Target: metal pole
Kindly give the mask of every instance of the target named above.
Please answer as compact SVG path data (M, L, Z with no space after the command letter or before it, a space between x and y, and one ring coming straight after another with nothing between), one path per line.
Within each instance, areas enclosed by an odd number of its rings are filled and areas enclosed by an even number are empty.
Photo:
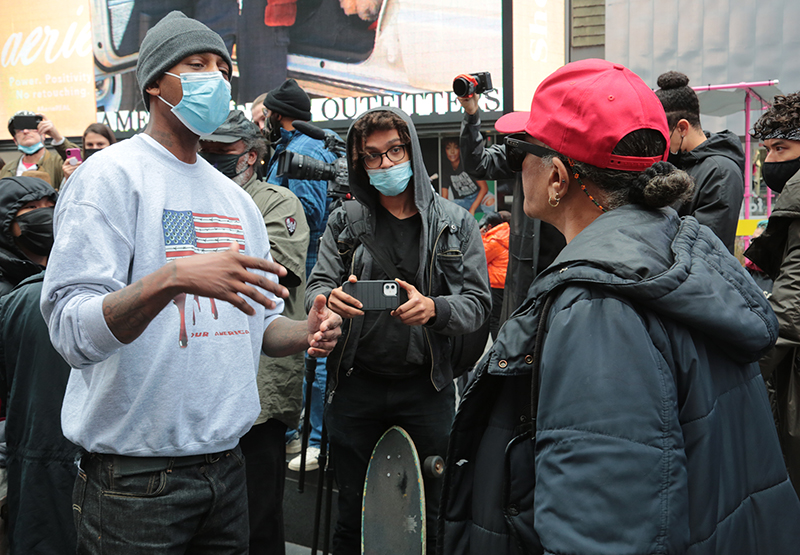
M751 155L751 148L749 132L751 121L750 108L751 110L751 90L748 88L745 89L745 176L745 210L744 215L746 220L750 218L750 202L752 194L752 178Z

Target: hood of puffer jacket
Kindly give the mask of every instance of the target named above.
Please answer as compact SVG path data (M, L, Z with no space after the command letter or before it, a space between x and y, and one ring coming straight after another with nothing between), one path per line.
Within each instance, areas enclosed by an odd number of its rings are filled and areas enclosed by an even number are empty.
M389 106L370 109L354 121L350 128L347 138L347 148L350 189L355 198L370 209L374 213L378 204L379 193L370 183L369 178L359 159L353 162L354 136L353 128L357 121L369 113L379 111L388 111L394 113L407 124L410 137L410 157L413 174L410 185L414 186L415 204L421 213L428 207L433 200L435 193L425 167L415 127L409 116L404 111Z
M41 179L25 176L4 178L0 180L0 272L3 276L3 280L15 284L27 277L41 271L40 267L29 260L16 245L10 229L18 210L28 202L50 197L55 201L57 197L56 191L47 183Z
M741 141L736 134L727 130L717 133L713 133L705 132L707 140L692 150L684 152L682 156L682 169L687 169L700 163L707 158L714 156L723 156L729 158L744 172L745 158Z
M618 295L643 308L703 334L732 358L748 362L756 361L773 346L778 336L778 323L766 297L738 261L712 232L692 217L679 218L673 209L648 210L630 204L601 215L567 245L554 262L533 284L528 298L534 298L564 282L580 282L596 284L613 294Z

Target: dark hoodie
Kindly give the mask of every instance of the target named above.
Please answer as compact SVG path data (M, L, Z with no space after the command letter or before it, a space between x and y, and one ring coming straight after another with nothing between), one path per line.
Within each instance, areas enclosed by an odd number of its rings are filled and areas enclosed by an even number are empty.
M738 136L726 130L719 133L706 133L707 140L693 150L682 153L680 167L695 179L695 191L691 201L675 206L680 216L692 215L702 224L707 225L723 242L732 254L734 250L734 242L744 191L744 153Z
M390 107L381 107L369 111L392 111L407 123L410 135L415 202L421 217L419 265L413 284L421 293L433 299L436 307L436 320L430 325L411 327L411 334L404 360L417 366L431 360L431 380L438 391L453 379L449 353L450 337L469 333L479 328L489 316L491 298L485 254L477 222L467 211L442 198L434 191L425 168L415 127L406 113ZM317 263L309 279L306 294L306 306L308 310L317 294L329 295L331 290L340 286L352 272L361 280L370 275L373 263L372 258L357 238L364 235L375 236L376 214L380 195L370 182L366 173L360 165L349 173L350 188L356 200L364 206L366 217L351 228L348 224L345 209L340 207L332 213L322 238ZM351 368L364 317L344 321L342 337L328 359L330 391L334 391L337 381L336 369ZM353 129L348 134L348 154L353 150Z
M31 177L21 176L4 178L0 182L0 295L6 294L25 278L39 273L43 269L39 265L29 260L17 246L11 231L11 226L18 210L23 207L26 203L46 197L56 198L56 192L51 186L41 179Z
M600 216L572 240L549 268L532 283L527 302L506 322L491 350L478 365L478 378L463 398L452 429L443 487L440 546L446 554L490 553L497 555L516 553L671 554L794 553L800 543L800 504L788 480L757 360L777 340L777 322L766 298L722 243L691 216L680 220L672 209L651 211L627 205ZM531 374L543 301L554 291L542 337L536 437L530 442Z

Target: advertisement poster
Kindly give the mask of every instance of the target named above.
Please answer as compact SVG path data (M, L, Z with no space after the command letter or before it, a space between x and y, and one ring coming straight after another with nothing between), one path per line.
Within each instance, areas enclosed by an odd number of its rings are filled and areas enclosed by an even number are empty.
M66 2L54 0L38 0L34 7L28 2L5 2L0 20L0 61L2 85L0 89L0 120L6 122L16 111L27 110L42 114L52 120L63 134L69 136L81 135L86 126L96 120L96 108L90 16L88 2Z
M280 3L293 5L294 9L276 10L265 0L218 0L209 3L190 0L91 0L95 53L97 61L98 109L107 112L104 121L116 130L133 130L147 122L134 74L139 45L145 33L170 11L178 10L205 23L222 36L234 59L233 101L238 107L245 107L258 95L276 87L288 77L295 78L312 98L313 121L320 123L335 121L343 125L374 106L397 106L418 120L460 119L461 107L451 90L454 77L462 73L491 72L494 90L481 98L481 108L487 113L502 113L502 0L299 0Z
M543 79L566 63L565 40L565 0L515 0L513 6L513 51L514 73L514 111L530 111L530 103L536 88Z
M496 211L497 207L494 182L475 179L465 172L461 156L458 136L441 138L441 171L439 175L439 191L441 196L457 204L472 213L479 221L484 214Z

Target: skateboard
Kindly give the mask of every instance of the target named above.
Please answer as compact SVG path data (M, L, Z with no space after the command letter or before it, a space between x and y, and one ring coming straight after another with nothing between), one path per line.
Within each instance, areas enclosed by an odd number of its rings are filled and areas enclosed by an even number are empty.
M390 552L396 555L426 555L425 501L423 470L413 440L403 428L394 425L384 433L374 448L369 464L365 481L362 505L361 555L380 555ZM443 462L440 456L427 457L424 465L426 476L436 478L442 474Z

